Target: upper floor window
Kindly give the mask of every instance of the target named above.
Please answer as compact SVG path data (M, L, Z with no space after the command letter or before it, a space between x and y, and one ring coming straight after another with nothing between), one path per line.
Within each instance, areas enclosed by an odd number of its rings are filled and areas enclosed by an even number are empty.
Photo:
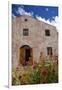
M52 55L52 47L47 47L47 55Z
M48 36L50 36L50 30L48 29L45 30L45 35Z
M23 28L23 34L24 36L28 36L29 34L29 29L25 28L24 30Z

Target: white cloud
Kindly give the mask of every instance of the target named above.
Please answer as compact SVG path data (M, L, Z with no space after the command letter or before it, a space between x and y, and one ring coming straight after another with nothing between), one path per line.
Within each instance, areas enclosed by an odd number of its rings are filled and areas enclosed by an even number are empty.
M33 16L33 12L27 12L21 7L19 7L17 13L21 14L19 15L24 15Z
M36 15L36 19L41 20L39 21L44 21L45 23L45 18L39 17L41 16Z
M48 11L50 9L47 8L44 10Z
M13 18L17 18L16 17L13 13L12 16Z
M46 19L41 17L41 16L36 15L36 19L37 19L44 22L57 27L59 22L58 17L58 16L52 18L55 19L51 21L48 19L47 21ZM29 12L25 11L23 5L21 8L20 6L16 12L17 14L24 15L33 16L34 13L33 12ZM14 19L16 17L13 13L12 16ZM46 8L46 11L48 11L48 8Z
M41 17L37 15L36 14L36 18L41 21L42 21L51 25L56 26L58 25L58 20L59 22L58 17L58 16L52 18L56 19L51 21L51 23L49 19L47 21L46 19Z

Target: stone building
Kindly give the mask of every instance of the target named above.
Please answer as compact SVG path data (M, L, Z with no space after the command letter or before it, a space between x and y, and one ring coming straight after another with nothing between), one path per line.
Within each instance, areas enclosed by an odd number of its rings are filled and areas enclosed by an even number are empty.
M19 16L21 17L17 17L13 19L12 20L12 65L16 67L16 66L20 64L24 65L28 65L28 64L32 65L34 61L37 62L41 61L40 60L40 56L41 58L43 54L45 58L49 56L49 55L54 56L58 56L58 33L56 29L57 28L53 26L46 23L33 18L30 16Z

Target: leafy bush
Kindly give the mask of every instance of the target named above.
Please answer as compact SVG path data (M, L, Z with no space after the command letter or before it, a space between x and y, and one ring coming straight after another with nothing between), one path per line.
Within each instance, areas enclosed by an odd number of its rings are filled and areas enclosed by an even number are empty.
M57 83L58 81L58 65L57 64L52 62L46 63L45 62L42 64L38 64L31 66L26 66L22 68L21 66L19 69L14 69L12 73L12 85L22 85L31 84L35 84L48 83Z

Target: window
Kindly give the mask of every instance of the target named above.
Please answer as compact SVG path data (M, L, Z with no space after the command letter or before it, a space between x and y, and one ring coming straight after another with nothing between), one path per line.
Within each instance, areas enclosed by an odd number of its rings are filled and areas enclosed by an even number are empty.
M23 29L23 34L24 36L28 36L29 32L29 30L27 29Z
M47 47L47 55L52 55L52 47Z
M27 19L24 20L27 21Z
M45 30L45 35L48 36L50 36L50 30L48 29Z

